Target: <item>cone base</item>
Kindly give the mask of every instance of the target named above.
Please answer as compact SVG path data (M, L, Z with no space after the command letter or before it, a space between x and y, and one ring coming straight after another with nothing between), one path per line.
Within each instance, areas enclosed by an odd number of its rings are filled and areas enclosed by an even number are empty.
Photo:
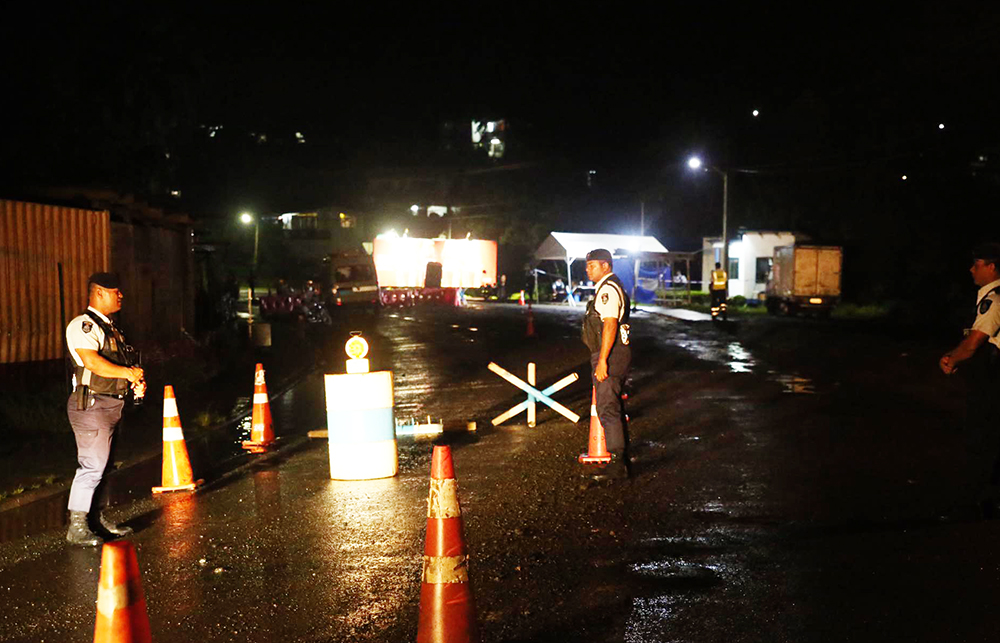
M192 483L186 485L170 486L172 487L160 486L152 487L152 493L156 494L160 493L176 491L189 491L194 489L204 483L204 479L200 479Z
M242 444L242 448L252 453L265 453L275 447L275 442L264 442L244 441Z
M609 463L612 459L611 455L597 455L581 454L577 460L581 463Z

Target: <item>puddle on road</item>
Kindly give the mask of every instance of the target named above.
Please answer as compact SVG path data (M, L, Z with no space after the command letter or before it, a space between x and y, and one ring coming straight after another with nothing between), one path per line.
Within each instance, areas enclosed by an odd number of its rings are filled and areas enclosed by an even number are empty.
M699 359L727 366L732 373L751 373L757 363L750 352L738 342L731 342L722 347L717 341L687 339L678 343L679 346L695 354Z

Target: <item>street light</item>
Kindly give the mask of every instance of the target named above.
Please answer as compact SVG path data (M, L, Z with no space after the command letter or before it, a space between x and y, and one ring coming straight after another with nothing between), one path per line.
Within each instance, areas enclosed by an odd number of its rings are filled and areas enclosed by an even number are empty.
M248 304L248 329L252 336L253 317L252 312L252 302L254 297L255 279L255 275L258 256L259 240L259 221L250 212L243 212L240 216L240 221L245 225L254 224L254 252L249 283Z
M723 179L723 200L722 223L722 234L723 238L721 264L728 276L729 269L728 258L728 247L729 243L727 225L728 195L728 171L719 168L713 165L705 166L705 171L711 170L721 175ZM691 156L687 163L689 168L693 170L698 170L703 168L703 162L698 156Z

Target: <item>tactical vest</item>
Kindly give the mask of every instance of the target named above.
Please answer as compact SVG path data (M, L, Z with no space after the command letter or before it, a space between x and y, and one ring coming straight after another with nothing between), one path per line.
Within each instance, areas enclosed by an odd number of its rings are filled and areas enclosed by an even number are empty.
M631 302L619 278L612 273L600 286L595 293L594 299L588 302L585 315L582 322L581 337L591 353L599 353L601 349L603 326L603 321L596 309L595 303L603 288L615 288L619 293L623 306L623 315L619 323L619 331L616 335L615 343L613 348L628 344L629 325Z
M104 339L103 344L98 352L100 356L112 363L121 366L131 366L133 350L126 343L123 335L117 328L113 327L95 314L88 310L83 313L92 319L104 332ZM124 396L129 388L129 380L122 378L106 378L98 375L74 363L74 371L77 387L86 386L91 393Z

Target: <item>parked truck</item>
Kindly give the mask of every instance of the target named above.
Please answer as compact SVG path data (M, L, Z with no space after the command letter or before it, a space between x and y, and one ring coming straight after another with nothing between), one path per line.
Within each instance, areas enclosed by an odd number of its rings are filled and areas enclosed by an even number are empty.
M791 315L801 312L812 312L827 317L841 297L842 248L834 246L790 245L775 248L769 277L766 288L766 307L771 314L781 313Z

